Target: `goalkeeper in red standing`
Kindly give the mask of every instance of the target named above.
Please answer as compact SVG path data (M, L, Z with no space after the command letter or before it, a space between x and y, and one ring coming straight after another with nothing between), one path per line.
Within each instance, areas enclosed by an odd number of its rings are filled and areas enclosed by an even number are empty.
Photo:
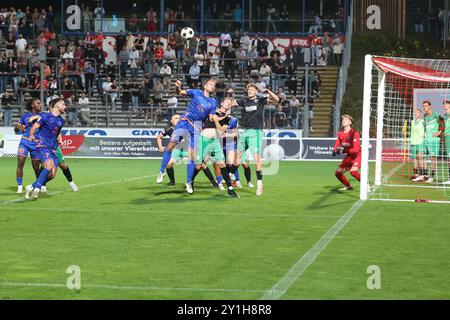
M339 166L335 174L337 178L345 187L339 190L353 190L353 188L345 176L345 172L349 171L352 176L360 182L360 175L359 170L361 166L361 152L360 135L358 131L352 128L353 122L353 118L348 115L342 115L342 124L343 130L338 133L338 137L333 148L333 156L340 154L345 154L345 157Z

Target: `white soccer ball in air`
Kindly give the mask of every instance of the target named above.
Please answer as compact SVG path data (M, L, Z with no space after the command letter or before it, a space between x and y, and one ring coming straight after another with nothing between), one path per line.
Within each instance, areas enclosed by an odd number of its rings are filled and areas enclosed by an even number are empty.
M195 34L193 29L189 27L184 27L181 31L181 35L183 39L188 40L190 40L194 35Z
M263 158L267 160L274 161L279 161L283 160L285 156L285 152L283 148L278 144L271 144L266 147L263 152Z

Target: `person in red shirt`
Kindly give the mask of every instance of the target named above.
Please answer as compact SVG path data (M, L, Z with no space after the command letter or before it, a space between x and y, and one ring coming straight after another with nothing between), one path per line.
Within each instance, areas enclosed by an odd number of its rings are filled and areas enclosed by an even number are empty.
M343 130L338 133L338 137L333 148L333 156L340 154L344 154L346 155L344 159L340 164L335 174L338 180L343 183L345 187L340 190L353 190L353 188L343 173L349 171L352 176L360 182L360 175L359 170L361 166L361 152L360 135L358 131L352 128L353 122L353 118L348 115L342 115L342 124Z
M105 39L105 37L101 31L95 38L96 47L99 48L103 48L103 42Z

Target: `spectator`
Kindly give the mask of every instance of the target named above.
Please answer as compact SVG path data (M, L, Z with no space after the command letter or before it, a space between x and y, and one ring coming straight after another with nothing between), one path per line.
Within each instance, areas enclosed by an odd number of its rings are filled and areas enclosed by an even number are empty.
M189 47L190 55L193 56L194 56L196 51L197 51L198 42L195 36L189 40Z
M252 41L251 40L247 32L244 32L242 37L240 41L240 44L243 49L246 53L247 54L250 50Z
M314 100L312 96L310 96L308 97L309 115L309 131L312 132L313 132L312 122L314 115ZM302 101L303 109L305 110L306 101L306 97L303 97Z
M192 87L197 87L199 83L200 77L200 69L197 63L197 61L194 61L193 65L190 67L189 72L190 82Z
M167 48L164 55L164 59L165 63L171 68L172 71L174 69L174 65L176 60L176 53L172 46L171 45L167 45Z
M166 105L168 109L170 112L169 117L170 117L175 114L178 106L178 100L176 96L173 96L167 100L167 104Z
M234 78L234 66L236 58L236 54L231 45L230 45L227 50L224 56L225 61L224 62L224 66L223 70L224 72L225 78L228 78L228 76L231 76L231 78Z
M197 52L197 53L194 54L194 59L197 63L200 69L200 74L202 75L207 73L206 67L205 64L205 56L201 50L200 47Z
M277 33L276 23L277 17L277 12L275 8L273 6L271 2L270 4L269 2L268 7L266 10L266 19L267 23L266 28L266 33L269 33L269 29L272 29L273 33Z
M171 9L168 14L167 20L168 28L168 33L172 33L175 32L176 22L176 13L175 11Z
M266 64L268 63L264 61L261 66L259 71L259 75L260 75L262 80L268 88L269 85L270 87L270 81L272 73L272 72L271 68Z
M241 37L239 33L239 30L236 30L234 34L231 39L231 44L233 49L236 51L240 48L241 42Z
M122 110L126 111L130 109L129 108L131 101L131 92L132 86L129 81L129 78L125 78L125 81L123 85L122 86Z
M184 24L185 19L185 15L182 4L180 3L179 3L177 8L176 15L176 25L179 25L175 28L181 29L183 22Z
M220 64L223 64L222 60L224 57L226 53L231 42L231 37L229 33L222 33L220 37L220 58L221 60Z
M424 15L419 7L417 10L414 17L414 22L415 32L418 33L423 33L424 31Z
M8 127L12 126L13 110L13 105L15 101L15 98L13 97L5 90L1 98L1 103L3 111L3 126Z
M219 67L218 66L215 61L213 61L210 66L209 69L209 73L210 77L218 77L220 73Z
M246 54L246 52L242 47L237 51L237 55L239 70L240 72L242 77L247 73L248 67L248 62Z
M133 47L133 48L129 55L129 61L131 74L132 78L136 79L138 76L138 65L140 57L139 55L139 51L136 50L136 47Z
M168 63L164 63L163 67L161 67L160 72L163 81L162 82L163 87L166 92L168 92L170 89L171 80L172 70Z
M27 45L27 40L23 38L23 35L21 34L19 34L19 36L17 40L15 42L16 50L18 58L19 57L23 56L25 53L25 52Z
M0 63L0 92L5 92L8 82L9 74L11 71L10 65L7 58L3 58L1 62Z
M72 126L76 126L77 120L77 105L75 94L71 94L65 101L67 107L68 123Z
M157 14L153 7L151 6L149 10L146 14L147 22L147 31L150 32L155 32L156 30L157 18Z
M176 40L175 46L176 52L176 58L180 60L181 60L184 58L186 45L186 41L180 36L178 36Z
M91 126L92 124L92 122L90 118L89 99L83 91L81 94L81 96L78 101L78 105L80 106L79 112L80 110L80 116L82 124L82 125Z
M108 93L110 97L111 103L111 111L115 112L116 110L116 102L118 95L119 88L116 80L113 80L112 85L111 85Z
M332 44L333 56L332 54L333 60L332 58L333 64L341 65L341 60L343 48L343 45L338 34L336 34L333 40Z
M277 111L274 115L273 120L273 125L275 129L280 130L284 129L286 125L286 122L287 118L285 112L284 113L280 104L277 109Z
M233 28L239 30L242 28L242 10L239 3L237 3L235 8L233 12Z
M312 61L312 48L309 46L302 48L301 51L303 54L303 61L305 65L310 65Z
M105 14L105 9L101 6L101 2L99 0L98 5L94 10L95 19L102 19L102 18Z
M283 32L290 32L289 23L289 14L288 9L286 4L283 4L282 8L280 12L280 31Z
M292 127L295 129L300 129L299 123L300 123L299 118L300 114L299 113L300 102L297 98L295 94L290 101L289 104L289 108L292 121Z
M82 17L83 23L83 31L86 32L90 32L93 18L93 14L90 10L88 6L87 5L83 11Z
M139 96L140 86L138 83L134 82L131 86L131 95L132 105L133 111L137 112L139 107Z
M138 27L139 21L137 15L138 14L132 14L131 18L128 19L128 29L129 31L134 33L138 32Z
M105 94L105 102L107 106L110 101L110 99L109 92L113 83L112 83L111 79L112 81L111 77L107 76L105 80L102 84L101 89L102 87L102 93Z
M295 61L291 61L288 68L288 85L287 85L289 92L295 96L297 93L298 79L296 74L297 68L297 67L294 62Z

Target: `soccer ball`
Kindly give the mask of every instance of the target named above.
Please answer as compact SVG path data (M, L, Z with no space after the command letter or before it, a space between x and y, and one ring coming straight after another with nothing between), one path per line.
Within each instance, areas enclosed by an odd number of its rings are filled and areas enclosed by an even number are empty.
M285 156L285 152L283 148L278 144L271 144L266 147L263 152L263 158L267 160L274 161L278 161L283 160Z
M194 35L194 30L192 28L188 27L184 27L181 31L181 34L182 38L186 40L190 40Z

